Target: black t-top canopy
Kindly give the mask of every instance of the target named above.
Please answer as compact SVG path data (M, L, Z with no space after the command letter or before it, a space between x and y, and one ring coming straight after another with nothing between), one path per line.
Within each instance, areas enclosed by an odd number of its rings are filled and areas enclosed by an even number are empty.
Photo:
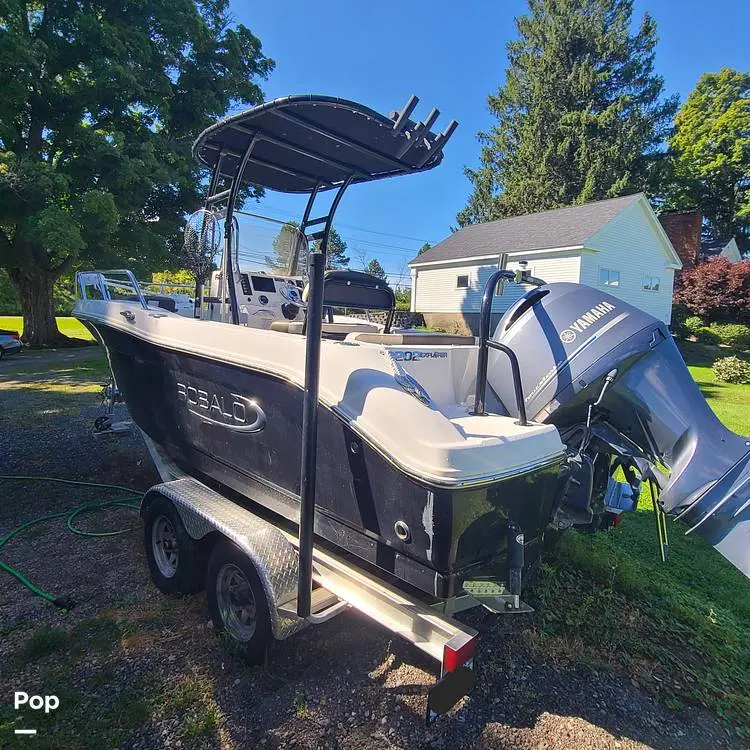
M351 177L350 182L362 182L430 169L441 163L443 147L458 124L452 120L444 132L437 134L430 130L439 114L434 108L423 122L414 122L409 117L419 100L413 96L402 110L387 117L357 103L333 97L304 95L280 98L224 119L206 129L193 145L193 155L214 171L222 153L221 175L233 179L248 147L253 143L242 177L242 182L288 193L306 193L338 187Z

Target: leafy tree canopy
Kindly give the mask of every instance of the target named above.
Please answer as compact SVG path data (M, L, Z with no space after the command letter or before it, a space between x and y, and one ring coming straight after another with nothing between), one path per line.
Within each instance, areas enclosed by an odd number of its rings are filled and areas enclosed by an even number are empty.
M411 289L407 287L403 288L397 288L394 290L396 301L396 309L406 311L410 310L411 304Z
M432 247L430 243L429 242L425 242L420 248L417 255L421 255L431 248Z
M707 73L703 75L677 114L674 134L669 143L672 156L670 178L666 192L666 207L676 209L696 207L701 210L715 239L735 237L741 250L750 251L750 73L723 68L717 73Z
M380 263L377 259L372 259L364 266L364 271L386 281L387 281L387 275L384 269Z
M35 346L64 343L54 323L51 290L55 280L77 263L130 266L140 274L167 265L176 256L184 214L199 205L199 172L190 155L191 142L204 127L234 106L263 101L257 81L270 73L274 63L262 54L260 41L245 26L232 24L226 0L161 0L157 2L56 1L2 0L0 7L0 89L4 93L0 115L0 263L19 292L23 303L25 338Z
M647 188L651 167L668 132L677 104L676 99L663 100L663 79L653 72L654 50L657 40L655 21L646 13L635 33L631 33L632 0L529 0L529 13L516 19L519 38L509 43L505 83L487 101L496 122L489 132L478 134L482 146L480 168L465 170L474 187L467 206L456 218L462 225L608 198Z

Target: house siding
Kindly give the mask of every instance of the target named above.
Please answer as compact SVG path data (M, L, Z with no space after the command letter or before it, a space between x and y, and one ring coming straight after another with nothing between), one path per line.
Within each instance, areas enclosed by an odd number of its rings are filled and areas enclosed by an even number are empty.
M475 261L469 263L458 261L454 263L437 265L433 267L419 267L413 275L412 284L416 291L413 296L412 308L423 313L479 313L484 289L489 277L498 267L498 263L488 260L480 262ZM580 257L577 252L525 256L531 274L546 280L579 282ZM531 287L510 283L505 285L503 295L495 297L492 311L501 312L507 309ZM508 269L516 271L519 267L518 262L525 257L511 255L507 264ZM457 276L468 275L468 288L456 288Z
M638 202L628 207L591 237L587 244L595 253L583 253L581 267L581 283L603 290L651 314L667 323L671 322L672 297L674 278L674 271L664 253L660 238L650 225L649 209ZM601 268L620 271L620 287L599 286L599 272ZM660 277L660 291L651 291L643 289L644 278L646 275Z

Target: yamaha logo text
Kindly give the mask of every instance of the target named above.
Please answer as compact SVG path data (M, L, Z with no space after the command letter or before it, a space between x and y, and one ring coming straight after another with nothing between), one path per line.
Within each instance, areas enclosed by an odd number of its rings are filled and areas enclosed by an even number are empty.
M609 314L616 307L612 303L605 301L593 307L574 321L560 333L560 338L563 343L569 344L576 340L577 334L581 333L601 318Z

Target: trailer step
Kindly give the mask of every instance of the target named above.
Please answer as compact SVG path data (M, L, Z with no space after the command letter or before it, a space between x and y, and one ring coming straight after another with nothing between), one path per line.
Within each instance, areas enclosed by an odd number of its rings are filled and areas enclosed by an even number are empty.
M311 617L317 617L325 614L338 605L341 604L341 600L334 594L322 587L313 589L311 599ZM280 613L290 617L296 617L297 607L297 600L295 598L278 607ZM334 614L337 614L347 606L345 602L343 607L338 608ZM330 614L326 619L329 619L334 615ZM312 620L319 623L322 620Z

